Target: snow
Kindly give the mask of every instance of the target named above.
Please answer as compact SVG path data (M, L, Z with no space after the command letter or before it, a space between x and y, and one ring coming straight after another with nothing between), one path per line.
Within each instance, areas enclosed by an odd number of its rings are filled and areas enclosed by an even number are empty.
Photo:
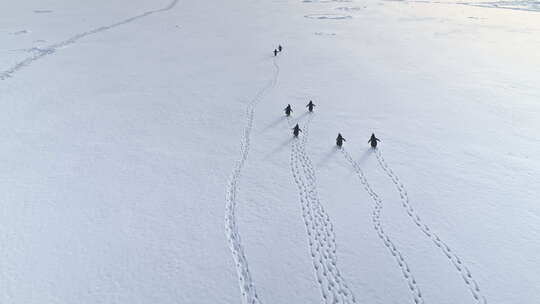
M29 0L0 3L0 88L3 104L0 114L1 224L0 303L333 303L396 303L538 303L540 234L540 163L539 116L540 26L537 1L466 2L445 1L184 1L103 1ZM373 131L381 141L376 153L366 143ZM347 139L341 152L334 145L338 131ZM298 122L303 130L298 139L292 139L292 126ZM289 120L282 113L287 103L295 110ZM274 59L272 52L279 42L285 50ZM311 98L317 106L311 115L305 106Z

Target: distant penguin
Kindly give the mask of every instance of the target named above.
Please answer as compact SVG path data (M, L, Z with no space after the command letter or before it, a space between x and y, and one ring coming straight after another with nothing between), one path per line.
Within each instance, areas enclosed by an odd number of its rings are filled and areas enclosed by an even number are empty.
M277 56L278 52L278 51L276 48L274 51L274 56Z
M285 109L284 109L286 116L290 116L290 115L293 111L290 104L289 103Z
M372 148L376 148L377 146L377 142L380 141L379 139L375 137L374 133L372 133L372 134L369 141L367 142L370 143Z
M301 130L298 124L296 124L296 125L293 129L293 133L294 137L298 137L299 133L300 131L301 133Z
M306 107L308 108L309 112L313 112L313 109L315 105L310 99L310 101L307 105Z
M278 47L278 51L281 52L283 48L282 47L280 44Z
M340 133L338 133L338 135L336 139L336 144L340 149L342 146L344 141L346 141L345 138L344 139Z

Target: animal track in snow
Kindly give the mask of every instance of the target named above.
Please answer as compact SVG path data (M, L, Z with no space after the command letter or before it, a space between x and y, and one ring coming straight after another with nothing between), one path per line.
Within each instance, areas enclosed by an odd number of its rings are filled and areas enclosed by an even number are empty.
M314 34L318 36L334 36L338 35L336 33L328 32L315 32Z
M333 14L308 14L310 15L305 15L304 17L309 19L328 20L341 20L353 18L349 15Z
M356 7L337 7L336 10L347 11L358 11L363 9L367 7L363 6L365 7L354 6Z
M380 150L377 148L375 155L380 166L394 184L400 196L402 206L409 217L422 232L428 238L439 248L444 255L452 264L463 280L465 284L470 291L475 301L479 304L486 304L487 302L486 298L482 295L478 284L465 264L462 258L447 245L428 225L424 223L411 204L405 187L397 175L390 167L384 158Z
M114 23L103 26L84 32L75 35L67 39L50 45L44 48L47 52L41 52L33 54L24 59L16 63L9 68L3 71L0 71L0 80L5 80L10 77L23 68L51 54L64 47L75 43L79 40L88 36L97 34L135 21L139 19L147 17L151 15L168 11L173 9L177 5L180 0L172 0L166 6L152 10L146 11L142 13ZM23 34L29 32L26 30L15 33Z
M32 48L14 49L9 51L14 52L18 52L35 53L44 53L49 51L46 49L41 48L37 47L32 47Z
M316 177L313 165L306 151L306 147L309 131L309 126L314 114L310 114L308 121L304 127L302 137L294 139L291 148L291 157L290 159L292 175L299 191L299 195L302 211L302 215L308 237L308 241L310 253L317 281L319 284L324 303L331 304L340 304L357 303L354 295L352 291L347 285L337 266L336 245L335 235L333 225L320 200L317 190L317 186ZM292 127L291 119L289 117L289 126Z
M340 149L345 158L351 165L364 188L375 204L373 213L372 214L372 220L377 234L382 241L384 245L390 252L399 267L413 298L415 304L420 304L424 303L421 291L403 255L396 246L385 231L382 224L381 217L381 212L383 208L383 201L370 185L363 171L356 161L355 162L350 154L343 148Z
M31 32L27 30L26 30L20 30L18 31L10 33L13 35L18 35L27 34Z
M347 3L354 2L351 0L304 0L301 2L308 3L330 3L334 2L339 3Z
M247 160L250 148L250 144L251 134L253 127L255 111L256 106L268 92L271 89L276 86L280 70L274 57L273 62L274 72L272 77L267 83L253 98L248 104L246 108L246 123L242 135L240 149L240 156L236 163L226 189L225 212L225 230L229 245L236 267L243 303L250 304L259 304L260 302L253 282L251 276L238 229L236 218L236 207L238 203L239 182L242 170Z
M509 0L511 1L503 1L481 2L459 2L455 4L473 6L478 7L500 9L505 9L512 10L525 11L540 12L540 1L513 0L515 1Z

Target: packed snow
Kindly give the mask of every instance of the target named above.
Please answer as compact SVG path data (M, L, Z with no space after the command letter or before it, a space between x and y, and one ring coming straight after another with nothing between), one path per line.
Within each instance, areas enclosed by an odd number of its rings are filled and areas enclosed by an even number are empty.
M540 136L540 6L538 1L427 1L343 0L247 1L125 0L107 1L27 0L0 2L0 89L3 108L0 112L1 224L0 303L27 304L60 303L252 303L394 303L475 304L540 303L540 265ZM381 140L375 150L367 144L372 132ZM338 132L346 139L341 149L335 145ZM305 107L311 99L316 104L313 113ZM293 111L289 118L283 111L289 103ZM297 123L301 131L296 138L292 129ZM284 48L274 56L278 44Z

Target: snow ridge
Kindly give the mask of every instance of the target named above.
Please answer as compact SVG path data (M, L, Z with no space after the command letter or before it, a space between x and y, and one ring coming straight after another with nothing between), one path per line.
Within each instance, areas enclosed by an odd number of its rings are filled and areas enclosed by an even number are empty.
M247 261L241 241L236 220L236 211L238 190L238 185L242 170L248 157L250 145L250 139L253 126L255 107L259 103L269 90L275 87L279 74L280 70L275 58L273 61L274 73L271 80L262 88L248 104L246 108L246 123L242 135L240 151L240 157L237 161L227 187L226 195L225 218L225 226L226 234L237 272L242 296L242 300L244 304L257 304L261 303L258 297L255 286L252 280Z
M290 161L292 174L298 189L302 210L302 214L308 237L308 241L313 265L315 270L315 274L321 290L324 303L357 303L354 294L347 285L337 266L336 245L335 235L332 224L328 215L325 211L319 198L317 191L316 178L314 168L310 159L306 152L306 145L309 133L309 125L314 115L311 113L303 130L303 134L301 139L295 138L292 144ZM289 126L293 125L289 118Z
M421 292L413 275L401 252L396 247L384 230L381 221L381 213L383 206L382 200L377 193L373 190L361 168L353 159L351 155L342 146L341 151L345 158L352 166L356 174L360 180L366 191L375 203L374 209L372 215L372 220L376 231L379 237L395 259L401 271L411 293L415 304L420 304L424 303Z
M481 294L479 286L469 270L465 265L462 259L454 252L451 249L443 240L424 223L409 202L409 198L404 186L398 177L388 165L379 149L376 150L376 155L378 162L381 167L394 183L399 193L403 208L405 208L408 215L419 229L438 247L439 247L444 254L451 262L459 273L467 286L471 292L474 299L477 303L487 304L486 298Z
M65 40L50 45L41 49L36 53L16 63L12 66L4 71L0 72L0 80L4 80L12 76L21 69L31 64L36 61L56 52L58 49L77 42L79 40L88 36L103 32L114 28L137 20L151 15L157 13L168 11L174 8L178 4L179 0L172 0L168 5L162 8L147 11L140 14L120 21L109 25L99 27L92 30L77 34Z

